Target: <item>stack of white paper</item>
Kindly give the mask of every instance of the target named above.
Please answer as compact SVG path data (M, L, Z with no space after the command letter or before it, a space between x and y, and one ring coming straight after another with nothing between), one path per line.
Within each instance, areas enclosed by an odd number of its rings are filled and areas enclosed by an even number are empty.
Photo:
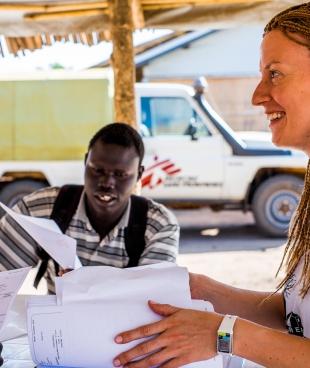
M31 297L28 302L27 314L29 342L33 360L37 364L52 366L95 368L113 367L112 361L115 356L137 344L137 342L121 345L114 343L114 338L119 332L158 320L160 317L151 311L147 304L149 299L162 303L167 303L181 307L192 308L205 308L205 304L193 305L190 295L187 269L168 263L125 269L120 269L109 267L85 267L67 274L61 278L57 278L56 287L56 296ZM195 363L190 367L222 368L222 357L217 357L206 362Z

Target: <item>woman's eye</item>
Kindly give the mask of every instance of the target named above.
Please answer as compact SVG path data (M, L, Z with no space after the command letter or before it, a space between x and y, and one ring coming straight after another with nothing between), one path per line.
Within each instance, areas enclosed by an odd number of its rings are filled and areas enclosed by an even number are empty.
M279 72L275 70L271 70L270 73L271 79L277 78L280 74Z

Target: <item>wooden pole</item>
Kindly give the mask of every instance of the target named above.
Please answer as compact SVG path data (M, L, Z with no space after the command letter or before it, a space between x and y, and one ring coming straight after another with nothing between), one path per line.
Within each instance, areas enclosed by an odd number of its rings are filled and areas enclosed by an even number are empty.
M114 107L115 121L127 123L137 129L135 106L135 94L134 90L135 76L134 51L132 34L134 29L133 25L132 4L132 0L109 0L111 23L111 38L113 45L113 52L111 58L114 75L114 85L115 89L114 94Z

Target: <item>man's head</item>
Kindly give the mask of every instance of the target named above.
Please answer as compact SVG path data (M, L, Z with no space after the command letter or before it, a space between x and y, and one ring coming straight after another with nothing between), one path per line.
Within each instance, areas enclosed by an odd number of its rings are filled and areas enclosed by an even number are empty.
M136 130L127 124L119 122L117 122L105 126L95 133L89 142L88 151L87 155L96 142L100 141L107 144L115 144L127 148L134 148L139 158L139 166L141 166L144 156L144 145L140 135Z
M143 172L143 166L141 165L144 155L144 146L141 137L135 129L124 123L114 123L103 127L96 133L90 141L87 153L85 157L85 189L88 213L92 220L104 217L108 216L111 221L119 218L127 206L128 200Z

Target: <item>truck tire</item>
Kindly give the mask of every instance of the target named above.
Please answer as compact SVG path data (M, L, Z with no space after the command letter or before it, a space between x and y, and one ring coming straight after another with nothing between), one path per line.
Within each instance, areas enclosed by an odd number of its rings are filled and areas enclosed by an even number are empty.
M31 193L48 185L44 182L27 179L28 180L18 180L8 184L4 186L0 192L0 201L7 205L9 207L13 207L20 199L26 195Z
M258 228L266 235L274 237L281 237L286 236L288 231L290 220L297 206L303 186L303 181L301 178L291 175L276 175L266 180L258 187L253 196L252 209Z

